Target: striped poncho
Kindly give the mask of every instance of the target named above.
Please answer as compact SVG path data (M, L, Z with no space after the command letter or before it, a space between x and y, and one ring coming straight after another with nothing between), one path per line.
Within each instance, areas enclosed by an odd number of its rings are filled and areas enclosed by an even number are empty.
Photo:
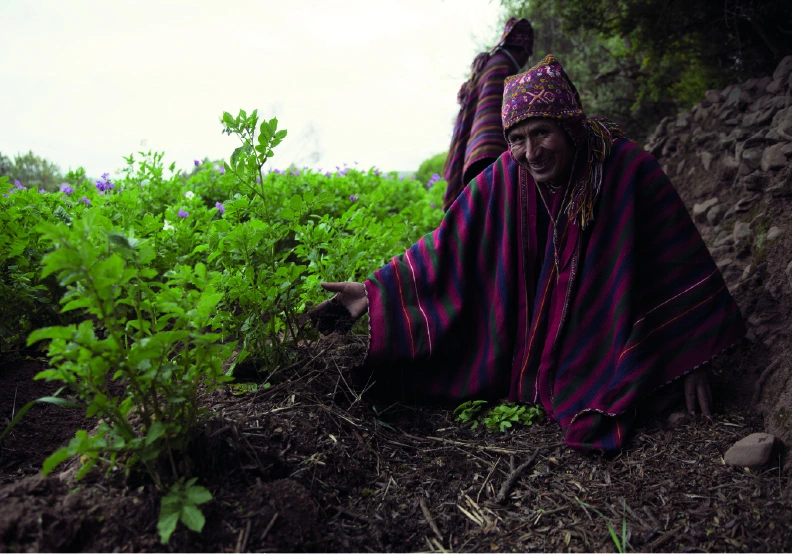
M624 446L638 403L653 391L695 369L743 337L744 329L739 311L675 189L654 158L628 139L618 139L603 166L603 183L593 223L583 231L562 216L559 223L559 276L554 261L549 217L539 198L540 191L529 174L518 166L507 151L467 187L448 211L439 228L373 274L364 282L369 301L370 345L361 375L374 384L373 393L406 401L457 403L468 399L509 400L542 404L550 418L560 423L567 444L579 450L612 451Z
M468 89L461 91L459 99L461 106L454 127L448 156L443 169L443 176L448 183L443 202L443 209L448 209L468 182L477 176L470 171L476 163L486 161L486 166L500 156L507 148L501 122L501 109L505 78L516 73L519 69L514 60L503 50L496 50L485 62Z

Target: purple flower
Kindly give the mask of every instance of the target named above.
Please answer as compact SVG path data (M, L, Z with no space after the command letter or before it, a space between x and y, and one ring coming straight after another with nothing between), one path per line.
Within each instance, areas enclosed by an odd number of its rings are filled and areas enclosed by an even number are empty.
M38 192L40 194L45 194L47 191L44 189L39 189Z
M331 172L330 171L326 171L324 175L327 177L330 177L331 176Z
M358 165L358 162L356 161L353 162L355 163L353 164Z
M100 192L104 192L115 188L115 184L112 183L109 179L109 173L102 173L101 179L96 181L96 187Z
M26 187L25 187L21 184L19 180L15 180L15 182L14 183L17 190L26 190Z
M279 174L279 175L283 173L278 169L272 169L273 173Z
M5 193L1 196L8 198L9 196L9 194Z
M301 175L299 170L294 170L290 172L290 175L297 176Z
M186 218L189 216L189 212L185 211L184 209L180 209L177 215L178 215L179 218Z
M261 177L257 177L257 183L260 184L261 184Z
M430 202L430 206L433 208L436 208L436 204L434 202Z
M226 209L225 207L222 203L218 202L216 202L215 206L221 214L225 213Z
M376 169L374 172L375 176L380 176L381 173L379 169Z
M194 164L195 166L199 166L200 164L199 160L195 159L197 160L194 160Z
M355 195L350 195L349 200L353 202L357 202L358 201L358 197Z
M225 167L223 166L221 166L218 171L220 175L226 174L225 173Z
M91 202L90 201L87 197L83 196L80 200L84 202L86 205L90 207L91 206Z
M71 195L74 191L73 187L72 187L67 184L62 184L59 188L60 192L61 192L67 195Z

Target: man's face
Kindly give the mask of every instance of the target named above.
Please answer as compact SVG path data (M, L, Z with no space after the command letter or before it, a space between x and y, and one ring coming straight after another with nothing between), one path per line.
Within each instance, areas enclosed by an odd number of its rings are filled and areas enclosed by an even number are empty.
M507 140L512 154L519 164L528 171L535 181L542 183L549 183L559 186L565 184L571 174L574 155L574 147L571 141L556 121L546 118L529 118L511 128L507 134Z

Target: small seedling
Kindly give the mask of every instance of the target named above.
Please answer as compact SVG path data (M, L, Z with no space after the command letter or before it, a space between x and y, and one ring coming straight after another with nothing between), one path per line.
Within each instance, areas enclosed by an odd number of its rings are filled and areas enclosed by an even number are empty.
M471 428L473 429L477 427L478 423L476 419L477 416L488 402L483 400L472 400L461 404L453 411L457 415L457 419L465 423L473 421Z

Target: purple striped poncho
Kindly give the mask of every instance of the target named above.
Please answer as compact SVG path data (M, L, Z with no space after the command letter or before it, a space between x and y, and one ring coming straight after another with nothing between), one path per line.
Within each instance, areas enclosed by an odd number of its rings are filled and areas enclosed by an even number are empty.
M605 162L603 184L594 221L584 232L571 222L560 221L560 275L556 275L548 217L533 179L506 152L466 188L445 216L439 228L373 274L364 282L369 300L370 345L362 373L375 382L374 393L408 401L457 402L470 399L509 400L542 404L549 416L560 424L567 444L576 449L612 451L622 447L630 431L637 404L653 391L693 370L739 340L745 331L739 311L679 196L654 158L628 139L620 139Z
M503 133L501 118L501 111L505 78L516 73L519 69L503 50L498 50L489 57L480 71L470 89L460 98L461 106L455 124L448 156L443 169L443 175L448 184L444 197L443 208L448 209L462 190L477 174L470 171L475 163L486 160L488 165L508 149Z

